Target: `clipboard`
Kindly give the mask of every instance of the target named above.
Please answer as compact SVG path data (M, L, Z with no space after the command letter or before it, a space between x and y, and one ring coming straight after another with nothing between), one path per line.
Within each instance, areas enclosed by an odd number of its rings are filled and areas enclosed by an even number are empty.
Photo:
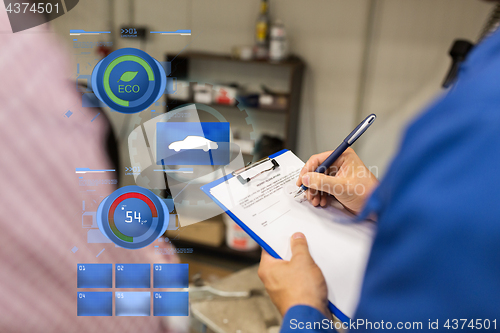
M298 159L293 153L286 149L285 149L270 156L236 171L217 180L201 187L201 190L205 193L218 205L248 234L268 253L275 258L284 259L265 241L258 235L232 211L215 196L212 192L213 189L225 182L229 183L233 178L239 179L237 183L233 179L232 183L237 185L233 186L245 186L252 182L256 182L260 178L264 177L264 174L271 175L274 173L279 171L284 166L280 166L278 159L286 153L290 152L294 158ZM349 322L349 317L335 305L331 301L329 296L329 309L337 318L343 322ZM246 174L256 169L260 169L252 173ZM349 221L353 222L352 217ZM326 275L327 282L328 284L328 278ZM371 249L371 242L369 246ZM364 276L364 269L362 273Z
M214 187L234 177L238 177L242 172L247 171L261 164L271 160L290 150L284 149L276 153L238 170L211 183L205 185L201 187L202 191L208 195L212 200L224 210L226 214L230 216L233 220L265 250L272 256L278 259L282 259L273 249L256 234L235 215L228 209L216 198L211 194L210 190ZM273 171L273 169L269 171Z

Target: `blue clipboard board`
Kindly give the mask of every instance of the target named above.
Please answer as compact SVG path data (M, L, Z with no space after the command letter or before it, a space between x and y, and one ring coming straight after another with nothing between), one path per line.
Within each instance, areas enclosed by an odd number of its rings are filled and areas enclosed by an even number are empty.
M210 191L211 189L228 180L234 177L233 173L230 174L212 182L201 187L201 190L205 193L234 220L237 225L239 226L248 234L267 252L273 257L278 259L282 259L273 249L256 234L235 215L213 196ZM350 319L333 304L329 300L329 309L340 321L348 323ZM290 150L285 149L269 156L268 159L272 159L277 157ZM245 171L252 167L252 165L245 167Z

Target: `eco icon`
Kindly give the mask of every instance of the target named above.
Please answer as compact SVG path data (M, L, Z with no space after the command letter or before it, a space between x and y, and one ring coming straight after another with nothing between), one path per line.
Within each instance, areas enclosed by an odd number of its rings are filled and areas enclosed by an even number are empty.
M92 73L92 89L97 98L113 110L124 113L136 113L144 110L154 103L164 94L167 82L166 74L164 69L160 63L146 53L140 50L131 48L124 48L113 52L97 64Z

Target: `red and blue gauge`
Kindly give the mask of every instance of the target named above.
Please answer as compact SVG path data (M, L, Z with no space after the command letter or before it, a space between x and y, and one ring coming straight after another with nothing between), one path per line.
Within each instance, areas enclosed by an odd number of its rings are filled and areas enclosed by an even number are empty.
M165 233L169 222L169 216L166 204L157 196L149 190L138 186L127 186L119 189L114 192L100 203L97 213L97 223L102 233L118 246L129 249L138 249L149 245Z

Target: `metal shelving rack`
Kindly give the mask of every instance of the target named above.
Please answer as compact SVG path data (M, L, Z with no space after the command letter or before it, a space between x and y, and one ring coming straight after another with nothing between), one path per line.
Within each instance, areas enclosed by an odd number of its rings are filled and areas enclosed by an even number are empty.
M283 68L287 68L290 72L288 86L288 100L287 107L283 109L276 109L261 107L252 109L261 112L263 117L266 113L278 113L284 115L286 124L284 142L285 148L295 151L297 144L297 133L301 101L303 77L305 68L305 64L298 56L290 56L287 60L280 62L272 62L264 60L244 60L236 59L228 55L208 53L204 52L187 52L180 55L170 54L166 54L166 61L171 61L171 67L176 68L178 64L186 62L185 67L189 66L189 62L198 59L206 61L213 61L221 63L220 70L224 70L224 63L230 62L245 66L252 64L256 64L264 66L278 66ZM224 244L218 247L211 246L189 241L179 240L171 240L178 247L190 247L196 252L200 252L208 255L221 256L221 255L230 260L235 260L251 264L256 263L260 260L260 249L254 251L246 252L237 251L230 248ZM179 105L167 98L166 107L166 112ZM232 82L239 82L236 76ZM177 73L173 72L170 76L175 77ZM187 102L193 102L191 93L191 100Z
M280 62L272 62L265 60L242 60L234 58L228 55L202 52L188 52L181 55L167 54L165 59L174 59L172 62L172 68L175 68L177 62L184 62L199 59L208 61L225 62L230 62L237 63L243 66L250 64L258 64L264 66L277 66L288 69L290 73L287 108L281 109L274 109L262 107L252 109L264 112L273 113L279 113L284 114L286 123L285 130L285 149L295 150L297 146L297 133L300 109L301 101L303 76L305 68L305 64L298 56L290 56L287 60ZM171 107L167 101L167 111ZM238 82L237 77L232 81ZM175 72L171 75L175 77ZM222 64L221 71L224 68Z

